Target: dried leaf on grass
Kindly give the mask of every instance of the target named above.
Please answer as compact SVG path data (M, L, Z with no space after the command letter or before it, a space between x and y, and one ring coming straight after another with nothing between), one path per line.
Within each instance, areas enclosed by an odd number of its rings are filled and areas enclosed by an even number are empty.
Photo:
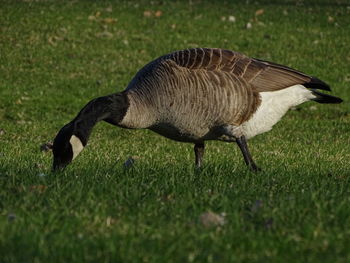
M334 18L332 16L328 16L328 19L327 19L329 23L333 23L334 22Z
M263 14L264 14L264 9L258 9L257 11L256 9L255 16L259 16Z
M103 18L102 19L101 14L100 12L96 12L95 15L92 15L88 16L88 20L90 21L94 21L106 24L110 24L115 23L119 20L117 18L107 17L108 18Z
M116 219L109 216L106 218L106 226L109 227L117 222L117 220Z
M30 186L29 190L32 192L39 193L44 193L46 191L47 187L48 186L42 185L34 185Z
M228 17L228 21L233 23L237 21L236 20L235 16L232 16L232 15Z
M111 32L107 31L102 31L104 32L100 32L96 34L96 37L101 38L112 38L113 36L113 34Z
M49 37L48 38L48 43L53 46L57 46L57 42L65 40L64 39L63 37L55 36L51 36Z
M199 220L201 224L205 227L209 227L222 226L226 223L225 217L226 215L225 213L217 214L213 212L209 211L210 212L206 212L200 215Z
M145 18L146 17L156 17L158 18L162 16L163 14L164 13L160 10L155 11L149 10L145 10L143 14Z
M227 20L228 22L232 22L232 23L236 22L236 17L232 15L229 15L231 16L227 16L229 17L227 18L224 16L221 17L221 21L226 21Z
M155 17L158 17L162 16L162 11L159 10L155 12Z
M152 15L152 11L147 10L145 11L144 11L143 15L146 17L151 17Z
M116 23L117 21L117 19L113 18L105 18L100 21L107 24Z
M88 15L88 20L92 21L96 20L96 17L94 15L90 15L89 17Z

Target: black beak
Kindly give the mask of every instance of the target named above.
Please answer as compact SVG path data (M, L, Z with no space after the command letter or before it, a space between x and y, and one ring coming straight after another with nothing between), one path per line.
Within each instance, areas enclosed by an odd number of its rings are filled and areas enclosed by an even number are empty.
M52 172L62 172L65 168L67 165L63 164L58 164L58 163L54 161L53 163Z

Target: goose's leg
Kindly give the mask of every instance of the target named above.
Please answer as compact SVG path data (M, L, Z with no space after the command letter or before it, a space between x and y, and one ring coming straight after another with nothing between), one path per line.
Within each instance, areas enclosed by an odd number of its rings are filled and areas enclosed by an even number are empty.
M237 138L236 141L243 155L245 162L254 172L262 170L258 167L257 167L253 160L249 151L245 136L240 136L242 137Z
M204 153L205 148L204 143L196 143L194 147L195 157L195 164L197 168L200 168L202 164L202 161Z

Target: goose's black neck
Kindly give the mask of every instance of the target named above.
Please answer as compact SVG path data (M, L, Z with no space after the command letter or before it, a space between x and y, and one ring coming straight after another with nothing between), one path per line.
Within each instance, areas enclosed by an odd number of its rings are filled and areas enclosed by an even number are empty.
M92 129L97 122L103 120L114 125L118 125L118 124L124 117L126 113L129 106L129 102L127 96L125 92L118 93L109 95L91 100L78 114L72 122L73 126L73 134L77 136L80 139L84 146L86 145Z

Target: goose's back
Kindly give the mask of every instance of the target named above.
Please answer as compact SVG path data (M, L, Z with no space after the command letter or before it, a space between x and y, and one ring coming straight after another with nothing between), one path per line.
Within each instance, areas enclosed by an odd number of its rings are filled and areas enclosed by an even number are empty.
M158 68L160 64L165 61L172 61L179 67L191 70L201 70L208 71L225 72L229 74L243 79L252 85L256 91L263 92L279 90L293 85L300 84L310 81L311 77L303 73L288 67L278 64L248 57L240 53L229 50L208 48L193 48L191 49L181 50L162 56L148 64L139 71L129 85L128 88L136 87L141 78L148 77L152 77L155 68Z

